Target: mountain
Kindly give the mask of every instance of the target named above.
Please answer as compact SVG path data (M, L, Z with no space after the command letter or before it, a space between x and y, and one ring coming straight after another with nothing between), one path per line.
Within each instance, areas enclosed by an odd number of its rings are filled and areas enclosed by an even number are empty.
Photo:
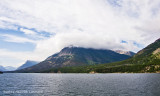
M11 66L4 67L0 65L0 71L12 71L16 70L16 68Z
M8 66L4 68L7 70L5 71L13 71L17 69L16 67Z
M2 66L0 64L0 71L6 71L6 69Z
M113 50L117 53L126 55L131 56L135 55L135 53L131 51L127 51L117 50Z
M18 72L40 72L53 68L65 67L74 66L92 65L94 65L104 63L108 63L118 61L124 60L130 58L130 56L122 54L117 53L111 50L94 49L90 48L74 47L65 47L58 53L54 54L38 64L31 67L27 68L17 71Z
M143 49L141 50L136 54L132 57L128 59L122 61L110 63L105 64L101 64L93 66L94 65L88 66L72 67L54 68L53 68L49 70L44 71L46 72L54 72L71 73L103 73L113 73L117 72L124 73L124 72L131 73L149 73L153 72L156 73L160 73L160 39L157 40Z
M17 70L19 70L30 67L39 63L40 62L35 61L27 60L24 64L17 68Z

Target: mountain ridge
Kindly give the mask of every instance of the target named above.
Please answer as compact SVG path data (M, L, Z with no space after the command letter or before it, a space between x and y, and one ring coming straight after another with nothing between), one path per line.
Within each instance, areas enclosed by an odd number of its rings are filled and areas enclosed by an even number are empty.
M19 70L30 67L39 63L38 61L27 60L26 62L17 68L17 70Z
M13 71L17 69L16 67L8 66L5 67L0 65L0 71Z
M50 68L52 68L67 67L72 66L77 66L94 65L104 63L108 63L118 61L124 60L128 58L130 58L130 56L122 54L117 53L111 50L97 49L90 48L76 47L65 47L58 53L54 54L50 56L46 59L38 64L35 65L31 67L20 70L17 72L38 72L42 71L47 70Z

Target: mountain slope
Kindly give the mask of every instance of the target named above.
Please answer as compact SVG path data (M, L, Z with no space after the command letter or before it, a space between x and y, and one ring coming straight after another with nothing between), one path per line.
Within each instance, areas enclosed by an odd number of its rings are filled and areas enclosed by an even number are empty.
M131 61L132 64L154 64L152 63L156 64L160 64L160 63L158 62L154 62L158 60L159 61L160 57L160 49L159 51L160 47L160 39L157 40L153 43L149 45L143 49L141 50L135 55L134 56Z
M71 73L87 73L92 72L92 73L96 72L101 73L106 73L123 72L121 73L126 72L142 73L149 72L160 72L160 38L153 43L149 45L140 51L135 55L133 57L123 61L111 63L105 64L101 64L93 66L88 66L72 67L56 68L49 70L44 71L46 72L54 72Z
M149 45L143 49L138 52L134 57L140 57L154 55L155 53L153 52L160 48L160 39L157 40L153 43ZM158 52L157 51L157 53L158 53ZM153 55L153 53L154 53L154 54Z
M30 67L39 63L40 62L35 61L27 60L24 64L17 68L17 70L19 70Z
M124 60L130 58L130 56L125 55L116 53L116 52L109 50L101 50L89 48L75 47L64 47L60 52L49 57L45 60L36 65L33 66L19 71L17 72L39 72L53 68L65 67L74 66L92 65L94 65L104 63L108 63L118 61Z

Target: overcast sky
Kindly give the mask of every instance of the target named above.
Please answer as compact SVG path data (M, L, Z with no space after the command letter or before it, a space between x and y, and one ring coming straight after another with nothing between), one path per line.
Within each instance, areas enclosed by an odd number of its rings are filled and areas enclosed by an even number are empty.
M105 49L117 50L117 49L136 52L140 50L160 37L160 0L0 0L0 65L7 66L15 66L17 67L23 64L26 60L30 60L41 61L58 51L67 46L71 45L88 48Z

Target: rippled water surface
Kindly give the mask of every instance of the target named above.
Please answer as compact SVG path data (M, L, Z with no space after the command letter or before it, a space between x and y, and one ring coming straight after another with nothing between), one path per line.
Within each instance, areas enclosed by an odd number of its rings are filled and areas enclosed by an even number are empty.
M3 73L5 74L0 74L0 96L160 96L160 74L121 74L117 73L111 74L56 74L36 73Z

